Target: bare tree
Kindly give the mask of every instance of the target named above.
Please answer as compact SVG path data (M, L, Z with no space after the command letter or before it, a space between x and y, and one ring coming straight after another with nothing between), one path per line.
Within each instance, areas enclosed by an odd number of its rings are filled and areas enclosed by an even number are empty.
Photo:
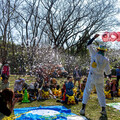
M98 0L100 1L94 0L58 0L44 1L42 0L43 3L45 7L48 11L48 14L46 20L47 25L45 31L48 37L48 41L49 39L51 44L52 45L56 48L65 50L70 48L73 46L77 47L76 48L76 53L80 53L78 52L81 51L84 45L93 34L100 31L101 30L106 30L116 23L115 22L111 17L111 16L115 15L116 11L117 10L112 8L114 8L114 0Z
M8 53L8 44L11 39L12 36L11 35L12 30L15 26L13 24L13 20L16 19L17 15L16 17L14 13L15 11L15 10L19 4L20 4L18 0L13 0L12 2L9 0L1 0L0 3L0 35L2 39L1 54L2 62L3 62L7 59Z
M22 41L22 45L23 44L26 46L34 47L35 46L39 46L39 43L45 38L41 36L44 36L44 30L46 23L45 24L45 19L46 13L44 9L43 11L43 6L41 4L41 0L31 0L33 1L28 0L24 0L23 5L21 5L17 11L15 11L18 15L19 17L17 21L18 23L16 27L16 31L17 30Z
M45 17L46 13L47 12L43 11L43 6L41 4L41 0L31 0L33 1L28 0L24 0L23 4L15 11L16 13L19 17L16 21L17 23L16 29L18 32L20 39L21 45L22 43L23 50L22 55L24 52L26 57L26 55L26 53L24 51L28 52L27 53L27 57L26 58L27 60L27 64L31 64L29 65L32 66L34 62L35 55L40 44L42 42L45 40L44 29L46 25Z

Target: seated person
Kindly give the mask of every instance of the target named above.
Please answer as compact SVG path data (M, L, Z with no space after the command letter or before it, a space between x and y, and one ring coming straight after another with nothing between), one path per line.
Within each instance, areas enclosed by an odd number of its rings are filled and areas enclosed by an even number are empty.
M74 85L72 81L73 81L73 78L70 76L67 77L67 82L65 82L65 86L66 90L65 95L65 101L61 100L63 101L60 101L61 102L67 104L68 99L67 95L72 96L73 96L74 92L73 91ZM75 96L75 101L78 105L78 101ZM59 101L58 99L57 102L59 102Z
M61 87L57 84L57 80L54 78L53 77L50 81L50 88L52 91L52 88L56 88L57 90Z
M66 89L65 83L68 81L65 81L61 90L62 92L62 98L60 98L64 101L65 101L65 97Z
M111 85L109 80L107 80L106 83L105 87L105 91L107 91L111 90Z
M78 99L81 94L81 92L84 92L85 87L87 80L87 78L84 78L83 82L79 85L81 86L78 86L77 93L77 97ZM82 99L82 96L81 97Z
M45 99L43 98L42 97L43 91L47 92L48 90L49 94L49 98L51 95L55 100L56 98L55 94L54 96L51 90L50 89L49 84L46 80L43 85L40 89L39 92L39 96L38 100L41 99Z
M30 82L30 86L29 84L27 91L28 90L30 98L31 102L32 101L36 98L34 97L38 97L38 93L39 83L37 82L34 83L33 81L31 84Z
M36 79L36 83L39 84L39 87L40 89L43 83L43 78L37 77Z
M50 78L48 74L46 73L47 74L43 74L44 82L49 82L50 80Z
M113 99L114 95L113 97L113 92L111 90L111 85L110 80L107 80L105 86L105 95L107 99Z
M29 86L25 81L22 86L22 88L23 90L28 89L28 85Z
M114 80L112 80L111 85L111 95L113 96L117 96L118 91L117 86L117 82L114 78Z
M69 76L68 78L67 76L67 82L65 83L66 89L66 94L70 95L71 97L74 93L73 92L74 85L72 81L73 81L73 78Z
M53 73L52 72L52 77L57 78L58 76L58 75L56 71L55 69Z
M9 88L9 86L8 77L6 75L3 80L0 81L0 91L5 90L3 89Z
M6 116L10 116L14 108L15 103L19 100L16 98L14 98L14 94L12 90L8 89L4 89L1 93L0 91L0 120L1 120Z
M84 78L83 82L80 86L81 91L84 92L85 87L87 80L87 78Z
M17 91L22 91L23 89L23 85L25 82L25 80L21 78L17 79L19 80L15 80L14 88L14 92L17 93Z

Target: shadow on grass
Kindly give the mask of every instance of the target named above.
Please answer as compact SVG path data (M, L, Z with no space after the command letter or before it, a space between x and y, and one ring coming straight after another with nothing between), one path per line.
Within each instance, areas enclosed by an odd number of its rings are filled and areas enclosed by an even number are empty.
M87 120L93 120L89 118L88 118L85 116Z
M100 120L108 120L107 116L101 115L99 119Z
M31 101L29 102L19 102L18 106L19 105L26 103L27 104L32 103L32 101Z
M49 99L41 99L37 101L39 102L43 102Z
M68 105L64 103L63 104L66 108L70 109L73 105Z

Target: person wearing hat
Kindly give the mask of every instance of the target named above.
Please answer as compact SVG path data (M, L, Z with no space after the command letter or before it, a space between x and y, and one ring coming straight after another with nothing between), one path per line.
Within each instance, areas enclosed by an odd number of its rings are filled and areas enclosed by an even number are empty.
M18 80L15 80L14 89L15 94L17 91L21 91L23 89L23 85L25 82L25 80L21 78L18 78Z
M110 75L111 73L110 66L109 68L109 63L108 59L104 56L104 53L108 50L104 47L106 46L100 45L97 49L97 51L94 50L92 46L92 42L100 35L98 34L97 34L88 42L87 46L89 50L91 58L90 70L89 73L86 84L83 96L82 103L82 109L80 110L80 114L83 115L85 115L85 109L87 102L89 98L90 93L94 86L96 87L97 94L99 103L102 109L101 114L106 116L107 115L106 110L106 105L104 91L104 71L106 75Z

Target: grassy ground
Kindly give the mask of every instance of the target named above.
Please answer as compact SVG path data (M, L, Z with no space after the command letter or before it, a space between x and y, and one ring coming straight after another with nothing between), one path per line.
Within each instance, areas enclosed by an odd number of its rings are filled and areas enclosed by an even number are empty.
M86 107L86 117L90 120L102 120L102 116L100 114L101 109L98 102L97 96L96 94L92 94L91 93L90 98ZM30 103L22 103L18 102L15 106L15 108L30 107L43 106L59 105L63 105L63 104L55 102L57 101L53 99L49 99L51 100L40 101L38 102L37 100ZM108 106L106 107L107 111L107 120L120 120L120 111L117 110ZM76 114L79 115L79 112L81 108L82 104L80 101L78 104L74 105L64 105L65 107L72 110L71 111L71 112ZM13 75L9 78L10 84L10 88L13 89L15 80L20 76ZM120 102L120 97L115 97L114 100L106 100L106 103L109 103ZM24 77L28 84L29 83L30 83L35 80L33 77L27 76L25 77ZM12 115L9 117L5 117L4 120L13 120L15 117L13 112ZM62 84L65 79L66 78L59 78L58 80L58 84L59 82L61 86Z

